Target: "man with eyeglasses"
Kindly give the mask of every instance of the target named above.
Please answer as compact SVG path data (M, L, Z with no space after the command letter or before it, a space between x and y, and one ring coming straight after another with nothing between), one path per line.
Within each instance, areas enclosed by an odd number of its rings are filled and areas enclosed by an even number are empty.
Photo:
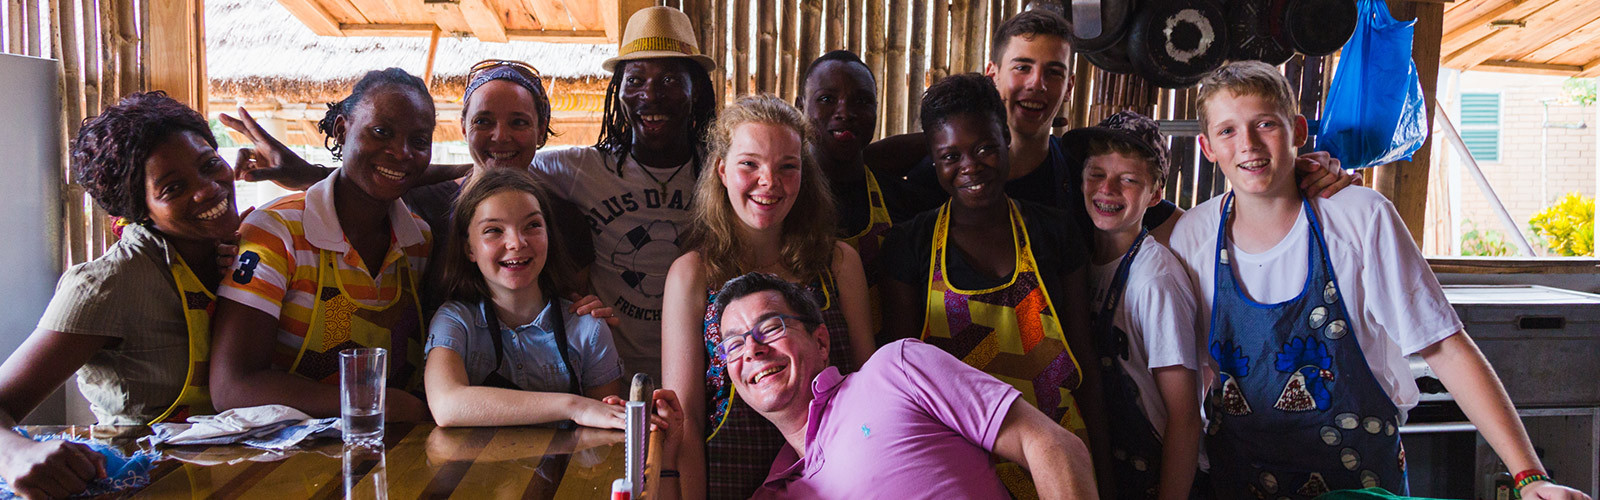
M1010 498L989 462L991 452L1029 468L1043 498L1092 498L1095 489L1089 455L1082 441L1020 398L1016 389L932 346L913 340L900 340L881 347L859 371L846 377L828 365L828 334L818 307L803 289L769 274L751 273L729 281L719 292L715 307L724 336L714 353L724 359L737 394L783 432L789 445L779 455L756 498L867 498L935 495L956 498Z

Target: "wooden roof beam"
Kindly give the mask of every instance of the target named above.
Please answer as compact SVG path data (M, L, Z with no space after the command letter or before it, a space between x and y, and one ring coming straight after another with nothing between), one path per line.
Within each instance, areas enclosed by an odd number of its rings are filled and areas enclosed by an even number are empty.
M546 30L568 30L573 29L573 24L564 5L556 3L556 0L527 0L535 17Z
M1587 78L1600 76L1600 59L1596 59L1583 65L1581 71L1576 74L1570 76L1577 78Z
M446 33L472 33L472 26L468 24L457 3L440 2L438 3L430 2L424 4L431 16L433 23Z
M1569 64L1575 62L1585 62L1591 58L1586 56L1596 53L1596 42L1600 40L1600 15L1579 29L1567 33L1528 54L1520 59L1531 62L1541 62L1557 64ZM1575 59L1562 56L1575 56Z
M1472 69L1477 70L1529 74L1553 75L1558 76L1574 76L1585 70L1584 66L1572 65L1539 63L1504 60L1486 60Z
M1493 26L1492 21L1504 19L1523 19L1559 0L1510 0L1492 9L1475 16L1460 24L1452 23L1446 27L1449 31L1441 38L1445 54L1451 53L1459 50L1475 41L1510 28ZM1463 12L1452 17L1452 19L1464 17L1472 12Z
M587 0L559 0L575 22L574 29L579 30L593 30L601 28L603 21L597 9L600 3Z
M324 10L313 0L278 0L282 5L293 15L316 34L322 36L344 36L339 22L331 14Z
M476 37L487 42L504 43L508 41L506 29L497 11L487 4L485 0L461 0L459 7L462 15Z
M1543 47L1559 43L1564 39L1573 38L1582 38L1590 34L1583 29L1600 17L1600 2L1586 1L1584 2L1559 2L1527 18L1528 27L1520 36L1512 38L1500 47L1496 59L1512 59L1533 62L1550 62L1528 57Z
M398 12L388 0L349 0L366 18L370 23L390 23L402 21Z
M609 38L606 31L597 30L507 30L508 39L522 41L532 41L562 43L578 43L601 44L608 43Z

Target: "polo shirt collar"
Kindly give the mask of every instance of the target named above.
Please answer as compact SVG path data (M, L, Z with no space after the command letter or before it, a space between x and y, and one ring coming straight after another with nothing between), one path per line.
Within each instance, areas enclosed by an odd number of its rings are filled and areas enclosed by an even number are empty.
M349 252L351 249L337 218L334 200L334 183L339 174L336 172L311 186L306 192L303 225L308 242L317 248L338 252ZM418 245L425 242L422 230L402 200L396 199L390 203L388 211L390 227L396 246L401 248Z
M812 446L824 414L829 410L831 401L846 378L835 366L828 366L813 379L811 386L814 396L808 408L806 461L802 461L799 453L787 444L781 449L772 466L763 485L775 485L803 474L808 462L816 462L822 459L820 449Z

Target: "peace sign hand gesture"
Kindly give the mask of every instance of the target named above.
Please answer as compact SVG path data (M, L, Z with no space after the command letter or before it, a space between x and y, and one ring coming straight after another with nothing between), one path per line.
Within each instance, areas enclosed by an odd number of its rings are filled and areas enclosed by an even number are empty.
M331 170L310 164L264 130L243 107L238 107L238 118L222 113L219 118L224 125L242 134L252 142L255 148L241 148L234 166L236 179L253 182L271 181L285 189L303 191L327 176Z

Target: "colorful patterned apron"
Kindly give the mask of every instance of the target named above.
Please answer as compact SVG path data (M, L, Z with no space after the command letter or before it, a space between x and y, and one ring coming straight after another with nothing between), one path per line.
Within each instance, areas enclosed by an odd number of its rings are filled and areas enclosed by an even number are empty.
M1123 363L1129 359L1130 337L1114 324L1118 308L1123 298L1131 268L1149 231L1142 227L1138 236L1122 258L1108 287L1104 301L1094 315L1091 330L1100 360L1112 454L1112 472L1119 498L1130 499L1155 498L1158 492L1162 452L1162 443L1158 432L1141 406L1140 390Z
M170 268L179 293L183 300L188 343L189 361L184 384L177 399L161 414L152 420L151 424L164 422L179 423L186 422L189 416L215 413L208 391L210 332L210 321L215 308L216 298L204 285L177 253L173 252L173 261Z
M946 249L948 244L949 202L941 207L933 236L927 301L922 340L960 358L966 363L1016 387L1024 399L1087 442L1088 438L1080 412L1070 391L1081 383L1081 371L1065 340L1062 325L1038 270L1021 214L1013 200L1010 207L1015 263L1012 279L1006 284L983 290L961 290L946 280ZM997 465L997 472L1015 498L1032 498L1037 496L1029 473L1012 462Z
M787 443L782 433L770 422L738 397L724 365L714 354L715 346L721 343L720 322L713 309L719 289L708 289L707 306L704 322L704 334L708 369L706 374L708 431L706 442L707 496L712 499L748 499L765 480L778 453ZM836 307L831 298L838 294L831 272L807 287L822 306L823 320L829 331L830 343L830 364L839 368L842 374L855 371L850 342L849 330L841 307Z
M353 348L376 347L389 349L388 387L409 391L420 387L422 359L422 311L416 287L416 277L410 267L409 258L401 253L398 259L400 286L388 304L374 307L349 299L339 274L334 252L320 250L317 286L320 295L315 302L309 330L290 368L290 372L327 384L338 384L338 357L341 350ZM330 274L333 278L331 285L325 281Z
M879 264L882 243L892 224L881 189L870 169L863 166L869 205L869 220L866 228L856 235L840 238L857 251L861 261L869 290L868 295L871 317L872 332L882 332L881 300L878 285L883 274L882 268ZM886 339L878 339L880 344Z
M1226 243L1233 194L1223 201L1223 218L1218 230L1209 350L1218 363L1221 381L1207 399L1212 425L1206 432L1212 479L1219 498L1312 498L1331 490L1381 487L1404 496L1408 493L1403 451L1397 431L1399 412L1371 372L1356 336L1352 334L1348 313L1330 264L1318 217L1307 200L1301 206L1309 222L1308 278L1299 296L1279 304L1260 304L1247 297L1235 277Z

